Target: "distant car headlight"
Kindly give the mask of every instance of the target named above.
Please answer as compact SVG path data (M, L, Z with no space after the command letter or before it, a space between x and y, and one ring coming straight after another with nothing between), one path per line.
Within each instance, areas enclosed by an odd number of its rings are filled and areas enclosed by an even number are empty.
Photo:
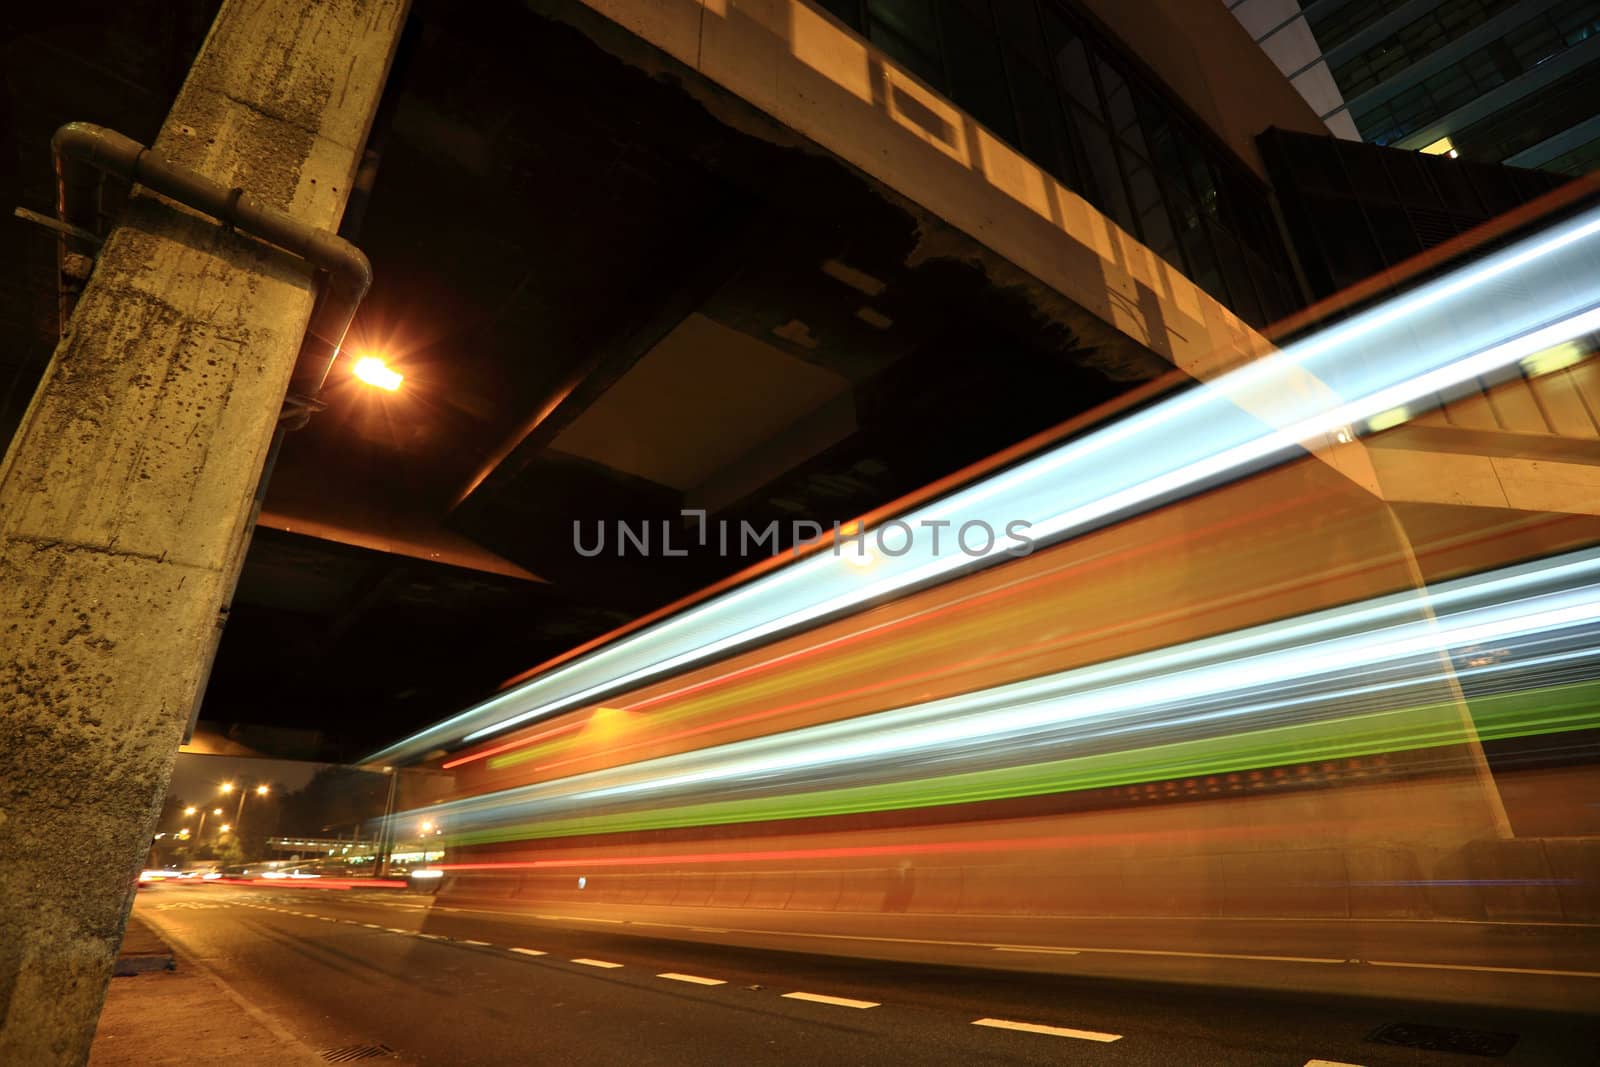
M418 879L433 879L442 877L444 873L442 870L428 869L410 871L410 877Z

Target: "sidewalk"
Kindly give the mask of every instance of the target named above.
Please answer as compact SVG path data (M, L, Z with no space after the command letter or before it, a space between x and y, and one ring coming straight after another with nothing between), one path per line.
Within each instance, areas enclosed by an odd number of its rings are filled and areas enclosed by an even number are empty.
M136 1064L146 1067L184 1067L198 1063L231 1063L247 1065L325 1064L325 1060L251 1005L197 961L175 950L135 913L129 919L116 974L112 979L90 1054L89 1067L119 1067Z

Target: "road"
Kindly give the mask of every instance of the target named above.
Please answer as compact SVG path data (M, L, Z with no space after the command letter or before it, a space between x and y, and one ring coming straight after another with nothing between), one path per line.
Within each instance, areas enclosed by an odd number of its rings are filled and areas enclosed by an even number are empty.
M738 938L718 927L671 931L592 916L536 916L440 905L423 896L185 883L142 889L136 911L184 954L313 1050L380 1044L394 1052L386 1062L425 1064L883 1064L1304 1065L1310 1063L1425 1066L1487 1062L1477 1056L1369 1041L1375 1030L1398 1023L1517 1035L1513 1048L1492 1062L1508 1064L1588 1064L1600 1044L1600 1022L1593 1016L1530 1009L1300 991L1140 979L1112 974L1057 973L861 958L722 943ZM1028 967L1077 958L1037 947L1013 954ZM1406 970L1416 993L1430 991L1441 972Z

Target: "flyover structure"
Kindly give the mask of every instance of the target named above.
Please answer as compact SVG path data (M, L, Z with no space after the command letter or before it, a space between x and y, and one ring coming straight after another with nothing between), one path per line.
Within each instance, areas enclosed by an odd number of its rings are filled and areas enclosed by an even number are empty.
M1 888L15 904L0 927L1 1051L31 1063L81 1060L173 756L195 709L337 729L348 718L357 741L391 740L476 700L504 678L742 573L756 559L717 551L578 553L575 522L722 522L831 528L1002 454L1017 460L1067 419L1071 433L1271 355L1281 321L1305 302L1254 139L1269 127L1315 133L1321 124L1221 6L1170 0L917 5L789 0L540 0L492 6L351 1L320 6L223 3L199 50L169 110L159 72L109 71L146 94L62 93L18 122L29 163L22 196L39 213L52 206L48 132L71 119L110 125L176 162L362 246L378 279L344 350L383 353L407 378L392 399L370 394L336 368L321 413L283 445L251 532L255 496L317 286L305 264L148 192L104 190L105 245L60 339L26 308L10 315L23 353L5 422L12 439L0 470L0 616L8 620ZM1283 484L1339 517L1325 549L1353 571L1294 605L1319 609L1460 574L1461 558L1416 555L1412 541L1472 540L1488 522L1530 554L1541 521L1581 544L1600 509L1594 376L1581 344L1456 394L1378 442L1323 426ZM1453 844L1511 833L1475 740L1469 764L1379 804L1434 820ZM34 310L55 307L55 235L15 236ZM1183 539L1188 511L1112 531L1082 550L1112 552L1145 537ZM1225 591L1195 581L1178 550L1164 590L1198 613ZM1281 619L1293 604L1270 598L1216 614L1215 627ZM1290 553L1262 580L1279 591L1326 575ZM1285 408L1273 394L1237 395L1235 406L1271 426ZM61 84L18 51L20 79L44 93ZM148 41L161 22L117 28L122 43ZM214 9L200 2L172 18L204 26ZM1307 371L1283 389L1328 388Z

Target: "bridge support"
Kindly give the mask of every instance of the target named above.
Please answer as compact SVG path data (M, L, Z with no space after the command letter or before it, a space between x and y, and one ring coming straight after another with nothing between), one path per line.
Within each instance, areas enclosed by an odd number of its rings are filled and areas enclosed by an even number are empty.
M132 897L182 735L204 687L206 669L248 535L252 502L316 293L310 270L301 260L142 191L110 235L0 470L0 928L0 1063L72 1064L85 1062ZM337 228L404 20L406 0L336 0L312 6L290 0L226 0L153 147L160 156L257 197L316 227Z

